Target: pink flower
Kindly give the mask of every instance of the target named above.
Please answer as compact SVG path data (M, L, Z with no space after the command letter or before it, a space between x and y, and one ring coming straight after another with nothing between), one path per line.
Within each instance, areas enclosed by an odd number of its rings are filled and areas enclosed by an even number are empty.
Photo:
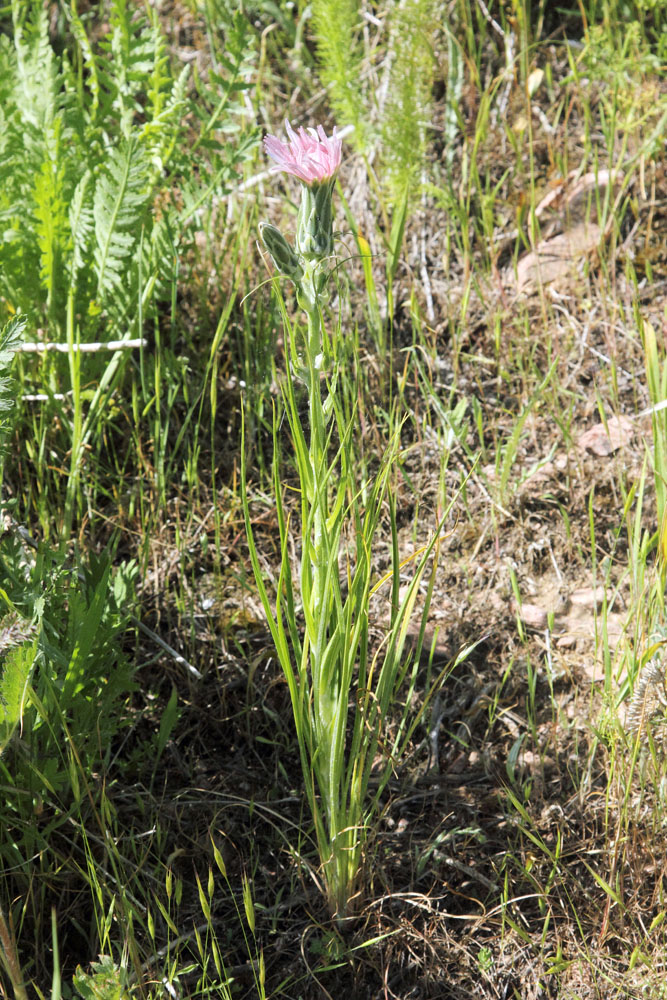
M323 127L319 125L316 130L310 127L307 131L301 126L296 134L287 120L285 125L290 141L286 143L273 136L267 135L264 139L265 149L269 156L276 161L277 166L270 167L272 172L284 171L292 174L308 185L324 182L334 177L340 165L342 142L337 136L335 126L331 138L326 137Z

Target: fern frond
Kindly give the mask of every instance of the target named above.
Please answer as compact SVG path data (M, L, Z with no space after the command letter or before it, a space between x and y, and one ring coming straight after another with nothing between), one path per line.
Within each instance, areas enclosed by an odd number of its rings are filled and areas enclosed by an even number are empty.
M86 265L90 245L94 230L94 218L91 194L92 183L92 175L90 171L86 171L74 190L69 209L68 215L73 252L70 269L70 284L74 286L79 271Z
M21 88L16 46L0 35L0 224L3 237L0 241L0 296L10 305L10 310L32 308L40 303L41 293L39 277L39 254L30 224L32 217L31 193L35 176L40 171L43 155L43 145L41 135L32 123L23 119L17 101Z
M17 62L17 74L15 96L23 121L33 126L40 132L51 124L56 113L61 84L58 64L49 39L47 8L38 0L24 0L23 3L13 3L14 39Z
M40 278L47 297L47 308L54 311L59 304L59 292L63 291L62 275L64 258L70 238L67 210L69 194L66 190L66 165L61 154L61 128L62 118L56 117L45 136L44 153L40 171L36 174L32 194L35 233L40 256Z
M381 127L384 173L393 204L400 204L408 190L414 191L418 186L425 159L427 140L426 125L430 117L430 101L433 85L435 66L433 51L434 37L437 23L434 0L407 0L393 9L390 27L389 74L386 99Z
M173 77L169 65L169 53L165 38L160 28L156 12L152 11L152 20L150 31L153 52L151 69L145 81L145 88L150 112L148 117L153 120L158 120L164 108L173 82Z
M0 332L0 371L8 367L12 360L15 353L21 342L26 323L26 317L22 315L16 315L6 323Z
M82 22L73 5L64 8L86 72L86 79L87 87L91 95L90 117L94 121L100 102L100 85L98 77L97 62L93 49Z
M69 242L67 207L75 182L75 170L80 169L81 140L72 123L79 116L67 86L62 60L56 56L50 43L46 10L37 0L13 4L15 32L11 47L4 41L0 46L0 219L4 238L0 243L0 293L12 309L28 312L38 324L44 323L43 307L47 306L52 318L58 317L64 298L62 279Z
M156 56L154 35L148 26L145 17L125 0L112 0L109 18L111 30L108 38L103 41L101 46L107 55L98 61L98 78L100 85L101 104L100 111L105 119L114 115L118 117L121 135L129 139L135 118L143 110L138 97L144 92L146 79L154 72Z
M57 55L50 42L47 11L42 0L13 0L14 38L0 37L0 244L0 309L26 312L32 324L53 328L55 338L67 319L67 296L71 296L82 339L96 337L102 316L112 337L115 325L135 321L127 314L128 304L149 285L156 297L171 283L174 254L191 238L195 212L213 196L227 192L238 176L238 167L259 140L256 130L241 131L245 108L240 96L250 86L254 56L252 33L243 15L232 18L215 70L199 97L189 92L190 67L173 76L168 46L155 13L128 0L108 0L110 33L94 48L73 5L66 5L69 24L76 44L71 64L67 52ZM178 208L163 193L186 187L186 192ZM181 142L185 127L199 133L199 142ZM237 142L229 142L230 132L242 132ZM151 206L161 202L157 222Z
M142 272L144 276L154 276L154 295L160 298L164 292L176 279L178 268L178 258L183 249L183 245L177 242L182 228L178 226L178 215L175 211L165 212L155 224L148 238L144 239L142 246L143 251Z
M156 171L161 171L167 166L176 147L179 137L183 131L183 120L187 106L187 89L190 76L190 66L185 66L176 80L170 83L169 91L161 94L160 99L155 98L152 105L153 115L144 125L139 134L139 141L145 145L149 152Z
M360 7L356 0L312 0L312 20L317 46L320 75L329 92L329 97L339 125L354 124L353 140L359 149L365 149L369 135L368 115L364 111L365 103L361 98L361 71L365 56L363 45L360 39Z
M143 151L134 139L111 151L108 162L101 172L97 181L94 198L93 213L95 228L95 247L94 256L99 298L105 291L121 286L123 273L136 245L143 221L143 211L150 193L148 182L149 166Z
M196 82L199 99L193 109L201 121L201 131L195 147L201 146L214 153L225 153L228 141L221 137L240 131L239 118L245 114L245 108L237 96L249 89L254 61L254 42L245 18L237 14L232 20L225 42L225 51L216 56L217 69L209 69L208 80L197 77Z
M6 323L0 332L0 414L7 412L13 405L14 401L11 391L11 381L6 373L12 361L14 355L22 339L26 323L26 317L22 315L16 315ZM0 420L0 429L3 424Z
M28 642L34 634L36 627L16 619L0 622L0 653L4 653L4 663L0 669L0 755L4 751L14 731L21 721L30 675L37 651L37 641Z
M216 53L216 69L210 69L206 79L195 73L194 81L198 97L190 105L200 124L199 136L189 155L199 149L206 150L207 156L201 158L197 176L187 169L184 161L178 162L175 155L173 166L183 177L180 185L183 203L181 223L192 219L202 206L213 196L220 196L228 193L239 176L238 167L249 157L259 140L259 131L254 125L248 128L244 121L247 111L241 96L251 85L255 58L254 41L245 18L236 14L229 25L223 51ZM235 143L230 142L230 135L238 135Z

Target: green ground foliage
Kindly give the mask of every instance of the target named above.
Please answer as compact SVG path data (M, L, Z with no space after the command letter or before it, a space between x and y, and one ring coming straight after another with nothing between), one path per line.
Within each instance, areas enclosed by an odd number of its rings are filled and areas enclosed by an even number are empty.
M665 586L667 579L667 81L667 4L662 0L391 0L288 0L11 0L0 9L0 995L18 998L366 998L518 998L667 998ZM336 427L353 427L344 451L360 489L349 508L362 513L374 502L367 663L374 663L407 593L412 614L396 675L407 681L386 703L368 786L376 804L348 914L336 920L328 909L287 689L255 581L243 513L241 468L257 566L274 605L282 559L298 565L286 528L301 518L293 429L308 406L297 385L286 414L286 323L303 323L290 283L278 281L257 237L260 219L294 239L300 185L291 176L271 174L259 139L285 121L345 130L343 162L334 194L337 263L324 318L339 360ZM341 600L360 544L353 526L341 542ZM359 730L364 691L351 684L349 742ZM373 488L391 448L397 456L386 491ZM293 607L295 649L304 617Z

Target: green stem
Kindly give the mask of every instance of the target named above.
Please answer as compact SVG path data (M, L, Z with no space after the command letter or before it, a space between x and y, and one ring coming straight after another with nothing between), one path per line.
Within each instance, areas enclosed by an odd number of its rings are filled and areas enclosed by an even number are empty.
M296 285L298 302L308 318L305 339L298 344L291 339L292 369L308 390L308 428L301 424L303 447L300 468L302 496L302 517L301 592L306 620L306 636L301 663L301 681L309 693L303 706L309 733L308 765L311 772L303 775L313 793L312 805L328 897L332 912L344 917L356 874L359 853L358 832L360 813L356 803L348 804L343 743L348 709L349 679L344 676L345 644L338 567L341 494L335 479L345 472L338 459L331 467L328 458L328 425L334 412L333 383L324 391L321 379L329 360L322 320L322 300L328 261L333 242L330 205L331 189L323 186L305 192L300 213L297 246L299 276L292 265L289 275ZM284 250L275 233L266 226L262 235L276 258ZM293 410L295 420L302 420Z
M309 458L311 487L308 498L310 530L304 524L303 557L309 564L301 569L310 573L310 615L313 633L310 637L310 665L313 693L313 726L317 750L316 770L320 794L324 803L331 860L336 873L334 880L339 890L345 891L345 885L341 885L340 859L337 841L340 806L335 777L331 772L334 723L338 692L331 687L332 678L324 676L324 657L330 636L331 595L328 574L330 547L327 531L329 516L329 492L326 455L327 441L325 407L322 400L321 377L323 366L323 335L320 304L317 289L320 265L316 263L308 267L301 286L301 303L306 312L308 321L305 356L309 402L309 421L310 427Z
M314 731L316 735L317 756L316 773L326 815L327 862L327 882L333 909L340 917L345 914L352 882L356 871L356 825L360 817L341 800L340 769L334 764L336 715L341 709L338 673L333 677L325 670L324 657L332 630L341 623L331 623L332 601L329 562L334 557L330 550L334 540L327 536L330 513L325 406L322 401L321 378L323 363L321 312L316 294L313 307L308 310L308 342L307 357L310 431L309 456L312 490L309 500L312 527L310 537L303 539L304 558L307 549L311 576L311 616L314 628L311 644L310 666L313 690Z
M330 720L323 704L328 695L322 688L321 666L327 632L323 618L327 613L326 574L327 548L325 540L328 489L322 481L325 471L326 431L320 384L322 349L321 315L316 296L308 314L308 337L307 358L310 432L309 459L312 486L309 501L311 520L310 538L304 541L304 554L307 547L312 582L311 595L311 614L315 626L311 641L311 665L318 729L322 733L327 731Z
M67 333L68 355L73 404L73 413L70 464L70 471L67 483L63 539L70 539L74 515L74 509L78 499L80 476L80 462L82 455L81 441L82 437L82 423L80 365L81 358L74 326L74 301L73 288L70 287L67 306Z

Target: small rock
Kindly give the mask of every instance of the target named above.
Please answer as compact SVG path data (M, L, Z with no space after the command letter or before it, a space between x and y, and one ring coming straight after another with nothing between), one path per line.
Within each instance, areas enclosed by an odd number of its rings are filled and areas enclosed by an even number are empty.
M548 622L547 612L542 608L536 605L525 603L519 607L519 614L525 625L531 628L540 629L546 629Z

